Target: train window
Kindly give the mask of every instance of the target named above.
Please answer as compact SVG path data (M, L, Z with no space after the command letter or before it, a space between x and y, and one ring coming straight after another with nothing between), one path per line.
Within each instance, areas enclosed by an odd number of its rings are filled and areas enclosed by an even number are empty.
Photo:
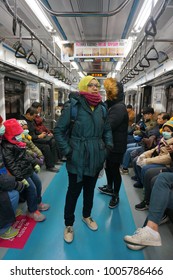
M4 81L5 95L5 101L6 115L6 119L13 118L19 119L20 117L24 112L24 99L25 85L23 81L12 79L8 77L5 77Z

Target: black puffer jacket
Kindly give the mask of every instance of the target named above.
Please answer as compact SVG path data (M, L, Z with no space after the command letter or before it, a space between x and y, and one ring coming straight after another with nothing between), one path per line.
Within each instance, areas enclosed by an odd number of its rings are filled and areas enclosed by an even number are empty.
M18 181L22 181L20 180L26 179L32 175L34 171L34 166L37 164L35 160L31 157L27 155L26 150L27 149L19 147L16 145L12 144L9 142L5 140L3 140L1 146L2 144L2 153L4 162L6 167L9 171L16 179Z
M11 176L7 174L3 174L2 170L4 167L2 159L1 144L1 136L0 139L0 229L7 225L8 224L13 223L15 220L15 216L10 200L8 195L8 191L11 191L15 189L16 187L16 182L15 177Z
M121 94L118 94L118 98L115 100L107 100L105 103L107 104L108 110L108 116L109 122L111 126L113 138L113 142L114 146L112 152L109 154L108 159L115 162L121 162L122 156L126 150L127 143L128 123L128 115L126 107L123 101L123 93L119 93Z

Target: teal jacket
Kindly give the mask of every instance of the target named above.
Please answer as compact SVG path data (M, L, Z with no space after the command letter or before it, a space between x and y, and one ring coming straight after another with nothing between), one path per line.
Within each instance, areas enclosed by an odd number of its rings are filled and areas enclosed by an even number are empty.
M98 104L93 111L92 111L85 98L79 94L75 93L70 101L66 103L66 104L58 121L54 130L54 135L61 153L67 157L66 167L69 173L77 174L77 181L80 182L84 175L89 176L95 176L103 168L103 164L106 158L107 152L106 146L112 147L113 145L112 134L109 122L108 123L107 117L104 116L102 106L105 105ZM71 119L71 103L77 103L77 116L72 126ZM70 136L68 131L71 129Z

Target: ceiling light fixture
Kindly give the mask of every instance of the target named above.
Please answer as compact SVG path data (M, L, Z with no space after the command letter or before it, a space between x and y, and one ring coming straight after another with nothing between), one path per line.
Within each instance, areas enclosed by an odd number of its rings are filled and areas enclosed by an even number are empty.
M30 8L34 13L39 20L41 22L48 32L52 32L53 30L53 26L47 16L44 12L37 0L25 0L25 1Z
M139 33L143 27L151 13L152 10L158 1L158 0L151 1L145 0L141 9L137 18L133 27L133 32L135 32Z

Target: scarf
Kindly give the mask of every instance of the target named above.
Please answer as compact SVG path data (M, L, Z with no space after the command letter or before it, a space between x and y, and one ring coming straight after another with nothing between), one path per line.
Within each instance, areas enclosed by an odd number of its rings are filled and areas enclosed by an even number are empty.
M79 92L80 95L84 96L87 101L88 102L90 106L94 106L94 107L98 105L102 100L102 98L100 94L99 93L95 94L86 92Z

